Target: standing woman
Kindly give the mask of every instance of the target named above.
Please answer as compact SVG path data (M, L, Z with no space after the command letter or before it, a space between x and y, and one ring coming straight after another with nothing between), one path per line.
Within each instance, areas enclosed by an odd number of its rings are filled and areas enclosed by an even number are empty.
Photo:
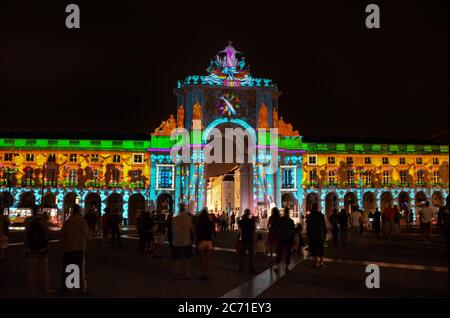
M196 229L197 247L200 255L201 261L201 274L200 278L205 280L209 278L210 260L211 256L211 252L213 248L212 241L214 230L214 224L209 218L208 211L205 207L201 212L196 223Z
M274 250L278 247L279 237L279 228L280 212L278 208L274 207L271 212L271 215L268 220L268 236L269 250L270 262L271 266L273 263L273 257L272 257Z

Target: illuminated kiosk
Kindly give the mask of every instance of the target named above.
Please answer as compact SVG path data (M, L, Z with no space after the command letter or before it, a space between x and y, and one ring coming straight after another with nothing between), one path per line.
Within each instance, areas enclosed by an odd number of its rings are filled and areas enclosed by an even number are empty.
M252 77L243 57L239 59L236 51L230 44L213 59L208 67L206 76L189 76L178 84L174 92L177 97L177 114L176 119L173 115L152 133L150 153L151 171L150 183L157 185L150 190L150 199L155 201L157 205L169 201L172 208L177 207L179 203L184 202L193 214L207 205L206 195L207 179L202 149L209 143L212 129L217 128L223 132L225 128L240 128L246 131L257 145L253 158L250 153L244 162L236 162L235 173L239 179L239 186L236 190L235 205L241 213L247 207L254 213L266 213L271 206L280 206L288 204L297 215L299 211L297 202L303 201L302 177L302 160L301 137L298 132L293 130L292 125L285 123L282 117L278 118L278 99L280 92L270 79ZM174 163L170 155L170 150L177 141L170 138L170 134L174 128L185 128L192 134L188 147L192 150L189 159L179 163ZM274 173L263 173L263 165L271 156L270 147L278 155L279 169ZM271 138L270 128L277 128L279 135ZM197 121L198 127L194 126Z

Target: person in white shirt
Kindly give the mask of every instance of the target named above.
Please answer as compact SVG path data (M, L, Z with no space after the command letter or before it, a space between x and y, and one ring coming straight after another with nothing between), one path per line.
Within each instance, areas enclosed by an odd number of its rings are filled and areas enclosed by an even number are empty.
M354 243L358 241L359 241L360 224L361 218L361 213L358 208L357 206L353 206L352 209L350 216L351 230L351 242Z
M194 238L194 230L193 226L192 217L189 213L185 211L184 205L180 204L180 211L179 215L175 216L172 221L172 235L173 257L176 261L175 268L175 276L179 276L181 264L181 258L185 259L185 268L186 270L184 278L189 279L191 274L191 266L192 246Z
M429 244L430 239L431 235L432 221L434 212L430 205L429 201L426 201L424 205L419 211L419 215L422 221L424 228L425 240L425 244Z

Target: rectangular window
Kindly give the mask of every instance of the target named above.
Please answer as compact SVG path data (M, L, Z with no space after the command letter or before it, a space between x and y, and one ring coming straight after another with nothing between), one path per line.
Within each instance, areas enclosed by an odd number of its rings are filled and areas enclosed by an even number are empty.
M424 184L424 174L423 170L418 170L417 173L417 185L421 185L420 186Z
M335 157L328 157L328 164L335 164Z
M119 169L113 168L111 171L111 182L115 183L119 183L120 181L120 173Z
M439 165L439 158L433 158L433 165Z
M400 157L399 160L399 164L401 165L405 165L406 163L406 158L404 157Z
M353 185L354 183L354 174L353 170L348 170L346 174L347 174L347 185Z
M136 183L137 182L141 182L142 180L142 170L138 169L132 171L132 182Z
M33 169L28 167L28 169L26 169L24 175L24 179L27 185L32 185L33 179L33 171L34 173Z
M284 190L296 190L297 186L296 181L296 167L294 166L281 166L281 189Z
M91 175L90 177L91 181L98 181L99 179L99 170L97 169L92 169L91 171Z
M75 184L77 181L77 170L75 169L71 169L69 172L69 183L71 184Z
M372 172L370 171L366 171L362 173L363 182L364 186L372 186L372 181L373 177L372 176Z
M371 164L372 162L371 161L371 157L365 157L364 160L365 164Z
M329 185L333 186L334 185L336 184L336 178L335 174L336 174L334 170L330 170L329 172L328 170L328 181Z
M56 162L56 155L54 154L49 154L47 160L48 162L52 163Z
M309 155L308 158L308 164L311 165L316 165L317 163L317 156L315 155Z
M26 161L29 162L33 162L34 160L34 154L27 153L26 156Z
M383 171L382 176L382 185L385 186L389 185L390 183L390 172L388 171Z
M317 170L314 169L309 171L309 179L312 184L316 184L317 182Z
M175 169L174 165L160 164L161 165L157 165L157 190L172 190L174 189L175 175Z
M346 162L347 160L347 164L351 164L349 165L353 164L353 157L347 157Z
M70 154L69 157L69 162L77 162L77 154Z
M134 154L133 157L133 163L136 164L142 164L144 160L143 158L144 158L143 154Z
M407 174L407 170L401 170L400 173L400 182L401 186L406 186L408 185Z
M417 157L416 160L416 164L418 165L422 165L423 163L422 158L421 157Z
M11 153L4 153L4 158L3 158L5 162L12 161L13 159L13 154Z
M121 159L121 156L119 155L113 155L113 163L120 163Z
M46 180L48 185L56 185L57 177L57 168L53 167L48 167L50 168L46 168Z
M90 162L93 163L98 163L99 161L99 154L91 154L90 157Z
M382 164L386 165L389 164L389 158L387 157L382 157Z
M435 185L439 184L440 182L440 180L439 171L434 171L433 174L433 181Z

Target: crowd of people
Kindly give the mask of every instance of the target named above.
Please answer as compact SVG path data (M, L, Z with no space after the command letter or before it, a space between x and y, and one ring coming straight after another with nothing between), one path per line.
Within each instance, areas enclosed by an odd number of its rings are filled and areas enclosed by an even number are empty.
M382 214L378 209L369 213L367 221L357 205L351 207L350 212L334 209L328 218L327 222L317 203L313 203L310 210L297 225L290 216L290 208L284 208L281 215L280 210L274 206L268 219L266 240L263 231L257 231L257 220L247 208L239 218L234 212L229 216L224 212L217 216L204 208L196 215L190 214L182 203L177 214L169 213L143 211L137 216L136 227L139 238L138 252L150 254L158 258L163 256L163 247L167 240L171 256L174 260L173 273L177 279L190 279L192 275L192 257L198 254L200 279L207 280L210 275L214 237L219 233L232 232L231 236L236 235L237 270L242 273L246 267L250 273L256 272L254 261L255 254L269 257L269 266L277 273L284 264L285 272L289 272L292 253L297 253L300 258L304 257L305 250L313 260L315 268L324 268L324 251L327 246L327 232L331 232L332 242L335 247L350 244L365 245L365 232L370 230L378 235L382 233L387 237L400 229L401 214L396 206L387 205ZM80 281L79 292L88 293L85 271L85 259L89 241L98 240L103 247L122 248L120 228L122 221L120 214L106 207L101 217L93 210L86 211L83 216L80 206L74 205L69 218L65 221L59 234L59 239L62 252L62 270L61 293L67 293L67 265L76 264L80 270ZM38 213L39 208L35 205L32 209L32 215L25 220L25 236L24 243L26 251L28 287L31 292L35 291L38 279L43 282L43 292L52 294L56 292L51 288L48 265L48 247L49 221L45 214ZM426 245L430 239L432 218L434 211L426 201L418 211L422 226ZM9 221L0 205L0 260L4 260L9 236ZM448 250L448 197L446 204L439 211L438 225L442 230Z

